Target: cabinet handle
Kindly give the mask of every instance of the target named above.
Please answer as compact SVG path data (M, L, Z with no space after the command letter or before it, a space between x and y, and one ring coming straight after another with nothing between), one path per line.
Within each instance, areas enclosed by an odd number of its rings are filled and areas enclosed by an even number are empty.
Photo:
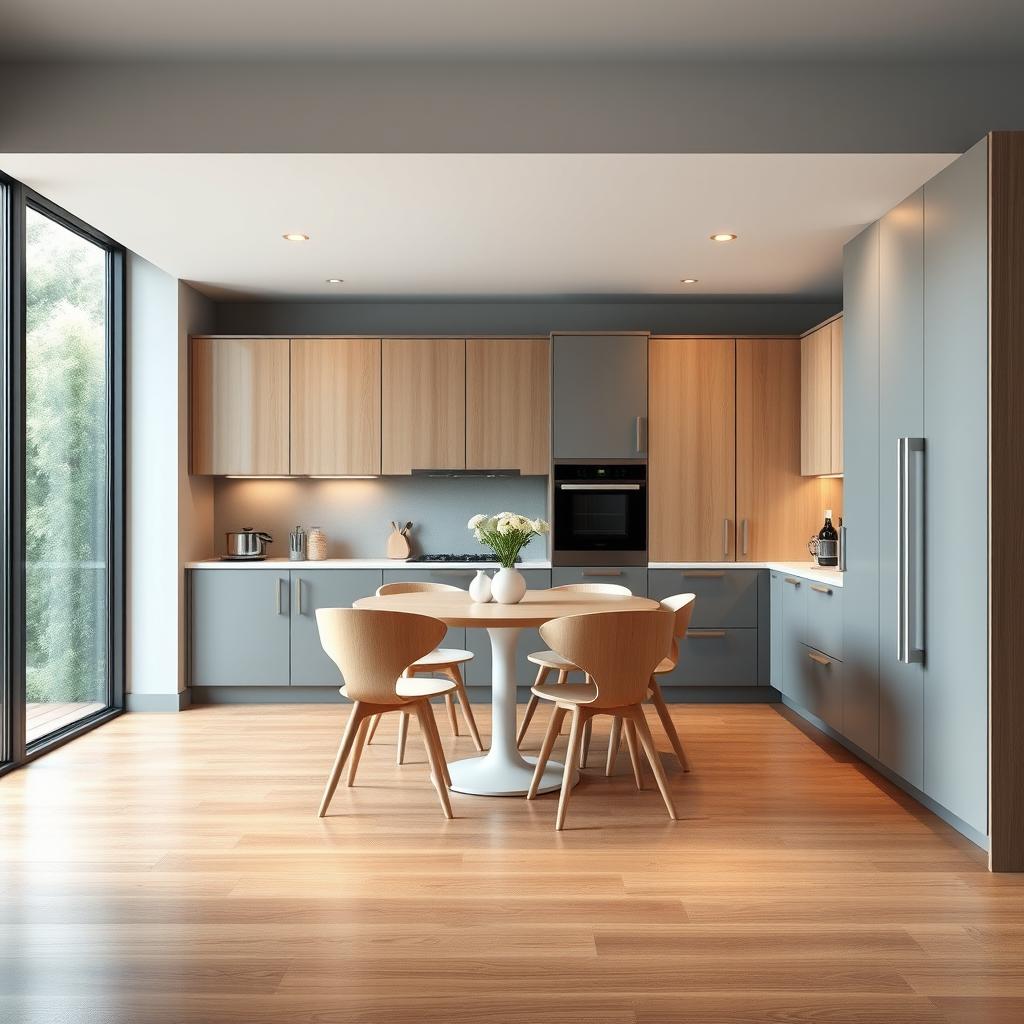
M745 518L741 522L742 546L741 553L743 556L747 556L749 544L749 520Z
M702 639L723 638L727 635L724 630L703 629L705 630L688 630L685 637L696 639Z
M582 577L619 577L623 575L622 570L616 569L604 569L600 570L582 570Z
M810 584L810 590L820 593L828 595L832 595L833 591L829 587L816 584Z
M274 579L275 603L275 615L282 615L282 604L281 589L282 579L279 577Z
M798 588L801 584L801 581L790 577L786 577L785 582Z
M638 415L635 419L635 451L639 454L646 450L645 436L646 418Z
M812 651L808 651L807 655L809 659L818 664L824 666L829 666L832 664L832 660L825 656L817 652Z
M723 518L723 532L722 537L723 555L728 556L729 552L730 518Z
M681 574L683 578L692 579L702 579L723 578L725 574L724 571L685 571Z
M296 611L300 616L302 613L302 580L298 576L295 581L295 593Z
M924 640L924 592L923 587L924 533L924 508L925 438L902 437L898 439L897 520L897 618L898 660L903 663L918 663L925 661Z

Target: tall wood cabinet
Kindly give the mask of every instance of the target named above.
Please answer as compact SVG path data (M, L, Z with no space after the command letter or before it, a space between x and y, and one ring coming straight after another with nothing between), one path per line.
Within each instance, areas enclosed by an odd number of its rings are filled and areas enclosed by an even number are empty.
M381 473L381 341L375 338L316 338L291 340L291 365L290 408L290 473L297 475L375 475Z
M843 472L842 397L842 352L843 336L842 315L805 334L801 340L801 473L806 476L839 474Z
M196 474L287 475L289 470L289 340L275 339L231 338L227 339L195 338L191 347L190 396L191 422L191 471Z
M735 340L685 337L658 337L649 342L649 548L651 561L714 561L735 559L736 461L735 409L736 347Z

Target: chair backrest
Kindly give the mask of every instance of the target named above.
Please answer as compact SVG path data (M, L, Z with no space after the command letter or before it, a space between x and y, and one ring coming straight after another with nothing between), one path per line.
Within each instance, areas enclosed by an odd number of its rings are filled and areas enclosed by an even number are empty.
M376 595L380 596L424 592L466 592L461 588L447 584L430 582L410 581L403 581L384 584L376 589Z
M674 614L674 624L669 659L672 663L673 667L678 664L680 643L687 631L692 614L696 598L696 594L689 593L670 596L660 602L662 608Z
M632 592L629 588L619 584L607 583L575 583L549 588L558 591L571 591L622 596L632 596Z
M599 612L563 617L540 626L540 634L548 646L587 673L596 685L599 694L590 707L617 707L636 704L644 699L654 669L665 656L672 638L674 614L660 608L656 611Z
M396 693L396 684L406 667L435 648L445 634L447 628L443 622L425 615L394 611L341 608L320 608L315 611L322 646L342 674L349 699L377 704L402 704Z

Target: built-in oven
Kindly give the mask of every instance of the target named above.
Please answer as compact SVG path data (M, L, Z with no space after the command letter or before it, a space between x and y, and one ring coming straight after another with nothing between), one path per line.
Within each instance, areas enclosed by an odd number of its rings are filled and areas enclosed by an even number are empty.
M644 461L615 461L598 463L556 463L553 468L552 561L554 565L647 565L647 467Z

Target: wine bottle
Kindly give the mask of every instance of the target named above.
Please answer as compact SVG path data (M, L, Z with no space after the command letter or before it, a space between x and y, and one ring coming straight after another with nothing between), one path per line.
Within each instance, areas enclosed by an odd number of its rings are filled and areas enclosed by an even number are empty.
M818 534L817 561L820 566L827 567L838 567L838 534L832 523L832 509L826 509L824 525Z

